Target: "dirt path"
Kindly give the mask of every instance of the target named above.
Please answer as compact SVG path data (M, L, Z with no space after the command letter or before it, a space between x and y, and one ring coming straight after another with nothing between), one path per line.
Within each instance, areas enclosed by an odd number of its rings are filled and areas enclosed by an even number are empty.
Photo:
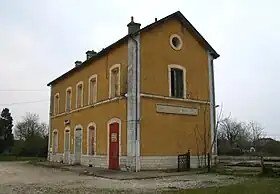
M127 191L124 193L130 193L154 191L178 188L192 188L210 186L225 184L231 184L238 181L236 178L225 176L216 176L212 174L202 175L194 175L166 177L160 179L138 180L116 180L106 179L89 176L80 176L75 173L50 168L36 167L25 162L0 162L0 193L102 193L108 193L110 192L115 193L118 191Z

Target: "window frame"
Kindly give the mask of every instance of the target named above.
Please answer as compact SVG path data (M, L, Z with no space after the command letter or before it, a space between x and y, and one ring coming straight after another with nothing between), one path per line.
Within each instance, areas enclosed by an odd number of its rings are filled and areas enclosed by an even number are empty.
M84 86L83 81L79 81L76 85L76 108L79 109L77 108L82 108L83 106L84 91ZM78 90L81 85L81 98L80 107L78 107Z
M97 141L96 134L96 128L97 130L96 125L94 122L92 122L88 124L87 129L87 155L94 156L96 156L97 151L96 148L97 147L96 144L96 139ZM90 140L89 135L90 127L94 127L94 139L92 140L94 145L94 154L92 154L88 151L90 151L89 147L90 149L89 138Z
M54 129L52 132L52 153L55 154L59 152L59 136L58 129ZM57 134L56 141L57 142L54 142L55 140L54 141L55 137L54 139L55 134ZM57 146L54 146L55 145Z
M116 64L112 66L111 66L109 70L109 98L114 98L118 96L119 95L120 95L121 87L121 80L120 82L121 78L121 64ZM113 97L112 96L112 83L111 85L112 79L112 71L115 69L118 68L118 81L117 79L118 83L119 87L118 86L118 91L115 93L119 94L117 95Z
M93 74L95 75L90 76L88 80L88 105L89 105L93 104L97 102L97 98L98 94L97 96L98 88L98 78L97 74ZM93 100L92 104L91 102L91 95L92 93L91 88L92 90L91 85L91 80L93 80L94 78L96 82L95 96L95 100Z
M172 87L171 74L171 70L174 69L179 69L183 71L183 91L184 89L183 94L183 99L186 99L187 97L186 79L186 71L185 67L184 67L180 65L175 64L172 64L168 65L168 77L169 93L169 97L174 98L178 98L180 97L176 97L172 96Z
M177 51L181 50L183 45L183 41L181 37L177 34L172 34L169 39L170 46L175 50ZM177 38L179 40L180 44L177 48L173 43L173 38Z
M70 112L72 107L72 87L68 87L66 90L65 95L65 112ZM69 104L69 110L67 110L67 95L68 91L70 91Z
M75 126L74 131L74 155L76 152L76 141L75 140L76 136L76 132L79 128L81 131L81 143L80 141L81 145L81 153L80 151L81 155L85 154L83 152L83 130L84 130L82 125L80 124L79 124Z
M60 113L60 98L59 93L56 93L54 96L53 111L53 115L56 115Z

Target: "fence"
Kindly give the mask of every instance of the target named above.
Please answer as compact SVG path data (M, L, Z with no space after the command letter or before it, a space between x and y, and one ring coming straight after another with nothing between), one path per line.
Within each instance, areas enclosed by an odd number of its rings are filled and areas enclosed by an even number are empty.
M265 168L271 168L275 170L280 171L280 157L275 157L257 156L219 156L218 159L218 166L220 167L224 167L231 168L237 170L245 170L260 171L264 169Z
M180 155L178 155L178 172L182 171L186 171L190 170L190 153L188 150L188 153Z

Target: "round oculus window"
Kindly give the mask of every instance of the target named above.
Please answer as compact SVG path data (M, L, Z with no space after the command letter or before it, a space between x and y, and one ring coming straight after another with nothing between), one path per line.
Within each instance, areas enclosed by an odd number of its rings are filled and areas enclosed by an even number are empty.
M175 50L179 50L181 49L183 44L182 40L180 36L176 34L174 34L170 36L170 43L171 47Z

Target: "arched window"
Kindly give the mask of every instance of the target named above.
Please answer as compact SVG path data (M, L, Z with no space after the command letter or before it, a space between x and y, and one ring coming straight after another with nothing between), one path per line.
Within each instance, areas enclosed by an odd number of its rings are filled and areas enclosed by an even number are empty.
M97 74L93 75L89 78L89 82L88 89L89 89L88 94L88 104L91 105L89 104L94 104L97 100L97 75L95 75Z
M53 108L54 114L52 115L56 115L59 114L59 104L60 102L59 93L56 93L54 97L54 108L53 106L54 110Z
M96 124L92 122L92 123L89 124L87 128L88 132L87 130L87 154L90 155L96 155Z
M186 98L186 72L185 68L179 65L168 65L168 71L169 91L169 95L170 97L179 98Z
M53 136L52 141L52 149L53 153L57 153L58 151L58 131L59 130L55 129L53 130L53 134L52 138Z
M68 87L66 90L66 94L65 107L65 111L67 112L71 110L71 106L72 94L72 87Z
M112 66L109 71L110 71L109 76L109 98L113 98L120 95L120 64L116 64Z
M76 108L81 108L83 105L83 83L81 80L76 86Z

